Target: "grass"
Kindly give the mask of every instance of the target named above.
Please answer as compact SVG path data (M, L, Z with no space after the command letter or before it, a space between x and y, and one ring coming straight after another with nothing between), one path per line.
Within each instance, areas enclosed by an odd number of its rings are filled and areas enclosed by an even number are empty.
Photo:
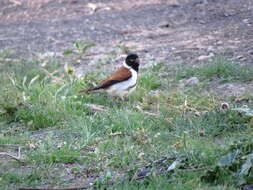
M194 67L186 67L182 66L177 70L176 77L178 79L187 78L191 76L196 76L200 78L202 80L211 80L218 79L220 82L237 81L245 82L253 80L253 67L245 65L241 65L233 62L227 58L225 57L216 57L214 60L208 63L202 64L200 66Z
M236 141L244 139L244 144L249 146L246 151L240 147L242 161L251 152L252 118L239 113L230 109L220 110L220 101L228 101L231 108L242 106L229 97L223 99L211 93L203 95L202 83L213 80L225 82L236 81L248 81L252 80L251 70L243 66L232 63L224 58L217 58L214 62L196 67L176 67L168 73L168 67L162 62L142 71L139 79L138 88L126 101L120 103L104 94L92 94L84 95L78 94L78 90L89 86L90 82L99 81L93 73L87 74L83 80L75 78L73 70L66 68L54 59L42 60L22 60L14 62L3 58L0 64L1 85L0 104L0 144L6 146L0 146L1 152L18 153L12 146L21 146L22 160L26 163L22 166L15 161L4 158L0 165L4 172L0 171L0 189L16 189L20 187L30 187L43 186L58 187L78 185L83 185L87 179L91 181L97 189L125 189L205 189L210 190L215 189L239 189L241 185L249 183L248 179L250 172L241 177L245 182L238 185L233 172L230 167L215 171L220 159L230 151L232 145L242 146ZM195 76L200 78L200 85L183 89L177 88L178 80ZM149 176L142 180L134 180L135 176L145 168L149 171ZM98 104L105 107L106 111L94 111L86 104ZM170 172L158 172L167 170L175 162L175 168ZM238 161L236 167L240 169L244 162ZM156 164L155 160L166 158L163 162ZM114 180L114 185L107 185ZM219 174L219 178L212 177ZM252 108L250 102L248 106Z

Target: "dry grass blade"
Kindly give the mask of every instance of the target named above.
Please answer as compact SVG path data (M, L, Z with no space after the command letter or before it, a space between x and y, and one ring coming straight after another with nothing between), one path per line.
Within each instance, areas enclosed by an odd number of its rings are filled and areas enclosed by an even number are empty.
M95 112L96 111L107 111L105 107L101 105L93 104L84 104L91 109L91 110Z
M155 117L159 117L161 115L158 113L148 112L143 110L141 107L142 106L136 105L135 107L140 111L145 114L151 116Z
M57 84L63 84L64 82L62 78L60 77L54 76L59 73L58 72L57 70L51 73L47 70L43 68L40 68L46 73L47 77L51 78L54 83Z

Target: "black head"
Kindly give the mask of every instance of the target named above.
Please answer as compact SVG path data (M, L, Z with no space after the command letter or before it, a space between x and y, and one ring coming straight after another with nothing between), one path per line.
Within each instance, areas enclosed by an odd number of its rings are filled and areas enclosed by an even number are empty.
M138 72L139 68L140 61L138 55L136 54L129 54L126 58L125 60L126 64L132 68L136 71Z

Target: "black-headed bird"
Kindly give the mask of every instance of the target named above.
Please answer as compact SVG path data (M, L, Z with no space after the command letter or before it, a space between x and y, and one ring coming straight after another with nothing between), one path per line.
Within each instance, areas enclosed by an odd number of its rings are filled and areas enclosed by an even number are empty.
M122 98L130 93L136 89L139 68L140 62L139 58L137 54L131 53L133 54L130 54L126 57L125 62L120 68L109 77L101 82L101 84L95 87L86 89L79 92L82 93L87 93L99 91L103 91L107 93L111 96L117 96Z

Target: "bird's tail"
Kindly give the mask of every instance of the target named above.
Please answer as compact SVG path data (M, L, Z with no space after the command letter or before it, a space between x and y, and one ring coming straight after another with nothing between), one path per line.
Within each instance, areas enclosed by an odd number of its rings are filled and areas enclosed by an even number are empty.
M78 92L80 93L89 93L93 90L89 88L90 89L85 89Z
M79 91L79 93L92 93L90 92L98 90L101 88L99 87L93 87L95 88L90 88Z

